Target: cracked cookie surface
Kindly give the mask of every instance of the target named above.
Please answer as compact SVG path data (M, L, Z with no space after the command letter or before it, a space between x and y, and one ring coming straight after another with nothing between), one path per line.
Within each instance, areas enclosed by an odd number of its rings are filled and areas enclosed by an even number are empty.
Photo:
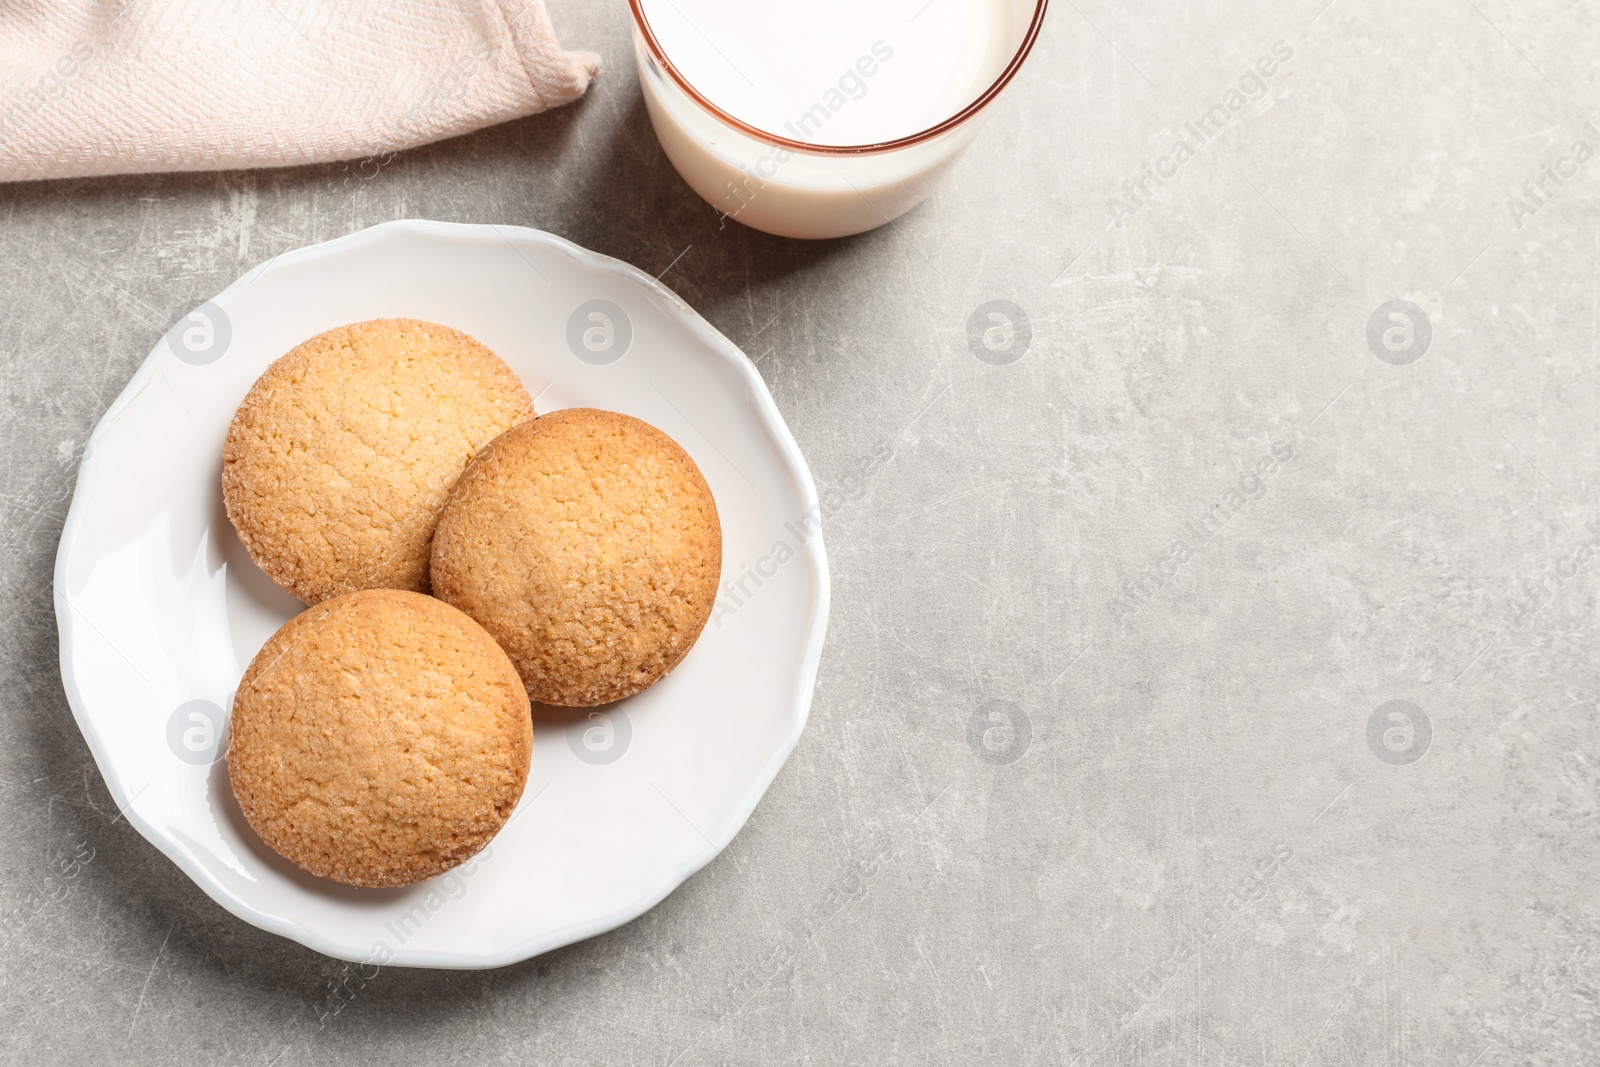
M463 475L440 516L431 563L435 594L477 619L511 656L533 700L555 705L590 706L623 699L655 683L677 665L697 639L710 616L721 576L722 532L712 492L691 457L665 433L632 416L593 409L565 409L519 425L485 446Z
M405 886L450 870L480 851L508 820L528 778L532 741L529 701L513 664L479 624L437 599L411 592L371 589L327 600L291 619L266 643L246 671L234 700L227 754L231 786L248 823L270 848L308 872L345 884L366 887Z
M253 385L233 419L224 446L222 480L226 512L254 562L279 585L308 604L363 588L391 588L428 592L430 544L439 511L472 455L497 435L533 415L532 400L514 372L489 349L460 331L418 319L380 319L339 327L305 341L272 364Z

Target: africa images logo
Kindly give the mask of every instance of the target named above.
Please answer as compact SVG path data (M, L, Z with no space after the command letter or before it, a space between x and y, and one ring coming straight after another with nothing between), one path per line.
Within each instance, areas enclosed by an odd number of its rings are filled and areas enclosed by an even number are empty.
M1125 199L1110 197L1107 204L1113 216L1112 224L1120 226L1129 217L1151 202L1154 196L1151 186L1160 187L1170 180L1234 119L1252 101L1260 100L1267 95L1269 82L1294 56L1293 48L1280 39L1273 44L1269 54L1259 57L1253 66L1238 78L1237 87L1229 88L1219 101L1184 126L1184 130L1168 154L1142 166L1140 174L1125 181L1122 187Z
M765 553L751 563L741 564L736 577L724 581L719 589L710 622L714 629L720 629L725 619L743 608L766 583L775 578L784 564L798 556L801 549L822 530L823 521L833 516L847 503L864 495L871 479L893 458L894 449L888 441L878 440L870 453L859 458L854 471L848 471L839 481L839 487L827 487L819 494L818 501L802 516L784 524L785 536L778 538Z
M1179 535L1172 538L1157 560L1147 564L1135 577L1122 579L1121 586L1123 596L1113 601L1112 607L1119 628L1149 605L1160 592L1174 582L1183 568L1220 534L1246 507L1268 495L1271 482L1297 455L1290 441L1275 441L1270 444L1270 452L1239 476L1236 485L1230 486L1220 499L1186 522Z
M1551 164L1544 167L1539 176L1523 183L1520 196L1515 194L1507 198L1506 206L1514 226L1520 230L1528 220L1554 199L1566 184L1579 176L1582 169L1595 155L1595 150L1586 140L1580 139L1573 143L1569 150ZM1600 139L1600 128L1591 121L1585 123L1585 129Z
M871 45L869 54L863 54L837 78L807 110L783 125L793 139L805 144L814 144L819 133L832 118L850 104L866 96L870 87L868 82L895 54L892 46L880 38ZM738 207L724 213L722 218L737 217L795 155L783 147L776 147L747 168L741 165L743 180L737 184L731 179L724 183L728 202L737 202Z

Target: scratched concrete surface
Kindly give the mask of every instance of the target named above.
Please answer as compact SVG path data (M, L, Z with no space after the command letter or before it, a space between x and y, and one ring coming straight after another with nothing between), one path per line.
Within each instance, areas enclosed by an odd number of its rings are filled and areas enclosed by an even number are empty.
M1600 1060L1600 813L1596 799L1600 243L1597 21L1579 0L1057 3L1034 57L969 154L927 204L894 225L852 240L806 245L720 224L663 160L640 105L623 4L560 0L553 11L568 43L603 51L609 67L588 98L568 109L365 166L0 186L0 613L0 1054L13 1063L1082 1064L1580 1064ZM116 816L60 690L50 571L85 436L175 318L271 255L401 216L536 225L657 272L757 362L824 488L886 441L895 456L828 520L834 611L809 730L746 829L723 856L633 925L498 972L384 971L370 978L226 915ZM1243 106L1200 145L1186 127L1243 84Z

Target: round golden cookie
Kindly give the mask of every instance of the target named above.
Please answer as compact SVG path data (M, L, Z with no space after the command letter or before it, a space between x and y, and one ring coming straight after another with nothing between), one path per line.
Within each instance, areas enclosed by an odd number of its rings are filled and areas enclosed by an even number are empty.
M717 510L707 483L689 455L665 433L631 416L592 409L566 409L521 424L494 440L472 461L442 512L434 541L432 567L435 594L475 618L506 649L534 701L567 706L590 706L623 699L655 683L678 663L697 639L711 612L720 580L722 541Z
M312 874L357 887L391 887L411 884L452 869L480 851L507 821L527 782L532 744L530 704L512 663L483 629L460 612L429 596L404 591L366 590L326 600L288 621L251 662L234 699L227 754L232 789L249 824L271 849Z
M279 585L308 604L366 587L428 591L430 544L438 512L470 458L489 440L533 414L532 401L518 378L493 352L467 335L441 325L410 319L381 319L340 327L309 339L272 364L252 387L235 415L224 445L222 483L227 513L252 559Z

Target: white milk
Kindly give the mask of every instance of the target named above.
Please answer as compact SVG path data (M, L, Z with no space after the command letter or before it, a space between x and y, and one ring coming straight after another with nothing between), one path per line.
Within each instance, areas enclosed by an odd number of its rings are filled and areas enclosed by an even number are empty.
M1025 36L1036 4L1025 0L639 0L661 49L688 83L718 107L761 131L813 146L871 146L916 134L952 117L984 92L1002 72ZM762 230L789 236L824 237L860 232L888 221L916 204L977 132L977 118L910 148L849 155L822 154L772 145L731 128L692 99L655 63L641 37L637 49L646 104L663 149L691 187L725 214Z

